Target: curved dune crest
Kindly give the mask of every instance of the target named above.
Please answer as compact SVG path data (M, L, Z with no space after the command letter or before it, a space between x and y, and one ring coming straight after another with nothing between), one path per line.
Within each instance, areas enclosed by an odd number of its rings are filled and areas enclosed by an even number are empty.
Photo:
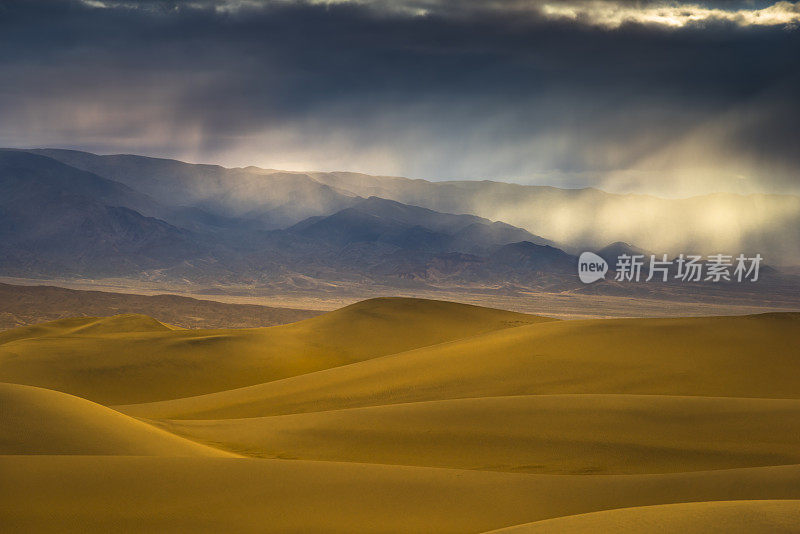
M162 421L165 429L197 441L208 442L248 456L390 464L533 473L618 474L679 472L800 463L800 400L751 399L622 395L546 395L542 396L497 397L436 401L245 419Z
M188 419L240 418L445 399L521 395L602 393L723 397L798 398L800 377L796 347L800 345L800 322L775 314L768 316L719 317L679 319L644 319L556 321L494 331L466 339L435 345L272 382L207 395L118 408L126 413L151 418Z
M120 314L106 317L76 317L61 319L31 326L21 327L0 333L0 345L10 342L25 339L58 336L125 333L144 332L163 332L177 329L148 316L140 314Z
M800 528L800 500L750 500L746 501L718 501L659 505L602 511L535 522L492 531L484 534L543 534L548 533L577 534L593 534L603 532L612 532L622 534L637 534L643 532L656 532L664 534L750 534L760 532L775 534L797 533Z
M363 326L390 326L395 333L394 337L400 337L403 332L411 331L417 336L428 341L440 342L452 338L464 337L508 327L536 323L557 321L551 318L449 301L403 297L380 297L361 301L301 322L288 325L297 328L301 325L319 331L334 333L334 329L344 328L349 332L365 333ZM381 343L394 343L394 339L383 339Z
M120 316L104 319L70 319L0 333L0 380L64 391L103 404L124 404L148 402L216 392L272 381L422 347L469 337L495 330L553 320L535 316L450 302L403 298L380 298L361 302L305 321L268 328L204 330L174 330L146 316Z
M86 324L64 333L72 335L97 335L121 333L146 332L164 332L178 329L163 323L149 316L141 314L121 314L109 317L88 318Z
M138 420L92 402L67 394L29 386L0 383L0 454L22 455L31 454L181 456L236 456L174 435Z

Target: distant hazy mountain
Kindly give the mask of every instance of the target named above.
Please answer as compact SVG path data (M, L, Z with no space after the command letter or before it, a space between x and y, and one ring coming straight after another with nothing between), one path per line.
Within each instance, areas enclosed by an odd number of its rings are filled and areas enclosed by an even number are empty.
M410 278L425 263L452 252L488 254L500 246L522 240L550 243L524 230L471 215L452 215L375 197L367 198L347 197L349 206L328 215L312 216L285 230L265 230L253 221L250 213L238 217L167 202L148 178L148 191L160 199L157 203L152 196L121 183L37 153L9 150L0 152L0 181L4 194L0 203L0 235L3 239L0 267L2 274L24 275L132 276L239 283L243 282L270 283L283 280L352 280L377 277L383 282ZM440 264L440 274L449 278L476 281L495 276L490 272L465 271L464 265L485 263L485 257L472 260ZM118 177L112 159L100 159L108 168L94 168ZM139 157L122 157L122 166L130 171ZM81 153L57 152L93 162L91 155L84 157ZM183 187L194 188L191 177L181 176ZM156 166L170 167L171 163L156 160ZM175 168L185 173L187 166L179 163ZM271 218L271 212L264 207L263 218ZM140 184L130 176L126 177L131 184ZM523 262L518 266L524 270L530 268Z
M42 153L74 166L120 182L171 205L198 208L215 216L247 219L260 228L285 228L312 216L326 216L351 206L361 198L378 197L445 213L470 214L516 226L556 243L567 244L570 253L597 249L617 241L639 244L656 254L701 253L760 253L774 265L800 265L800 197L792 195L743 195L723 193L680 199L666 199L646 195L612 194L591 188L578 190L485 181L435 182L343 172L290 173L256 168L230 169L209 165L196 165L137 156L100 156L79 152L43 149Z
M643 261L649 262L651 253L628 243L620 242L614 242L596 251L596 253L608 263L612 270L616 264L619 257L625 255L633 257L636 256L644 256Z
M646 296L665 293L683 298L696 298L698 290L713 295L748 291L754 299L765 292L763 285L698 287L678 284L623 284L610 277L586 287L577 280L575 255L584 250L596 250L613 266L619 253L675 254L666 242L686 253L762 253L766 265L788 261L798 246L799 219L794 210L795 196L743 197L722 194L719 198L671 200L608 194L594 190L574 191L483 182L433 182L342 173L288 173L252 168L234 169L133 156L97 156L81 152L0 150L0 275L25 276L129 277L200 284L257 285L282 290L338 291L341 287L376 286L443 288L471 288L511 292L541 289L549 291ZM706 242L702 230L680 230L700 217L730 222L717 227L720 237L746 236L727 248L715 249L722 242ZM798 295L798 280L763 267L763 282L777 295ZM589 221L596 221L565 245L550 238ZM598 223L619 209L633 218L649 215L635 225L614 214L608 227ZM607 234L626 235L632 232L643 240L608 239L593 245ZM524 230L506 221L526 219L538 221ZM771 225L747 226L770 211ZM488 212L502 215L503 222L479 216ZM743 203L733 213L729 200ZM658 233L653 226L658 221L664 225Z
M612 194L596 189L562 189L545 186L531 186L489 181L463 181L433 182L394 177L382 177L351 173L311 173L314 178L324 184L362 196L373 195L449 213L469 213L514 225L556 242L569 244L571 253L596 249L617 241L640 244L655 254L701 253L760 253L776 265L800 264L800 197L794 195L740 194L720 193L688 198L669 199L637 194Z
M496 249L491 255L491 259L494 263L542 272L566 272L573 273L577 265L577 258L557 248L547 245L540 245L527 241L507 244Z
M555 244L524 230L501 222L493 222L476 216L447 214L376 197L371 197L326 217L312 217L288 229L299 234L342 246L359 242L379 242L410 250L421 250L437 252L484 252L490 247L525 240L542 244Z
M156 202L150 197L122 184L62 163L51 158L21 151L0 149L0 183L4 193L0 200L5 205L34 200L44 200L59 195L67 195L88 198L109 205L129 207L146 213L152 213L160 210Z
M218 217L238 219L260 229L283 228L313 215L327 215L351 205L356 200L357 194L338 190L303 174L266 170L254 167L229 169L220 166L190 164L172 160L129 155L100 156L84 152L49 149L41 149L33 152L51 157L76 168L86 170L123 184L158 199L163 204L175 207L197 208Z
M145 216L131 208L136 207L147 212L160 211L159 206L146 196L123 185L68 166L48 158L22 152L0 151L0 247L0 265L6 273L26 275L47 273L94 274L134 274L146 269L166 266L200 255L204 247L191 233L154 218Z

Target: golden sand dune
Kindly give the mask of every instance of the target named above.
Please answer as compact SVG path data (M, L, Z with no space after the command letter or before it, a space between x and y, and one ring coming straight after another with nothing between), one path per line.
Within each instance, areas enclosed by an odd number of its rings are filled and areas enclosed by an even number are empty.
M0 458L0 470L4 475L0 488L0 516L6 529L21 532L268 532L475 533L550 518L616 508L680 502L752 499L800 499L800 466L772 467L666 475L536 475L380 465L257 459L5 456Z
M82 455L152 455L175 456L235 456L179 437L107 408L70 395L34 387L0 383L0 454L59 454Z
M92 319L65 320L0 333L0 380L39 386L66 392L104 404L144 402L208 393L279 379L495 330L549 320L539 317L460 304L414 299L387 298L369 300L299 323L268 328L233 330L173 330L145 316L121 316L99 321Z
M753 316L676 319L635 319L545 322L503 330L268 383L208 395L135 406L120 406L121 411L139 416L155 418L215 419L249 417L443 399L536 394L603 393L772 398L800 398L800 314L770 314Z
M0 333L0 381L29 385L0 385L0 523L3 532L400 532L475 533L505 528L584 532L663 532L770 532L797 525L796 502L800 497L800 314L700 318L560 321L465 305L413 299L374 299L292 325L248 330L177 330L143 316L67 320Z
M602 532L613 532L623 534L638 534L644 532L654 532L666 534L751 534L755 532L768 532L774 534L788 534L800 531L800 500L753 500L749 501L723 501L661 505L611 510L541 521L494 531L490 534L543 534L548 533L577 534L594 534Z
M41 324L19 328L4 332L0 332L0 345L24 339L36 339L50 337L59 337L75 335L118 334L141 332L163 332L175 329L145 315L133 314L122 314L108 317L80 317L61 319Z
M258 418L163 422L166 429L195 440L212 443L246 455L279 458L344 461L536 473L660 473L800 463L800 400L791 400L609 395L547 395L436 401Z
M100 286L82 280L58 281L74 288L40 285L42 281L16 279L10 284L0 282L0 330L29 325L75 316L105 316L122 313L132 313L145 314L166 323L187 328L238 328L271 326L293 322L319 315L320 311L264 306L253 304L233 304L169 294L151 295L122 293L95 290ZM133 290L149 293L146 289L139 287ZM37 285L16 285L20 283L31 283ZM92 290L78 289L91 286Z

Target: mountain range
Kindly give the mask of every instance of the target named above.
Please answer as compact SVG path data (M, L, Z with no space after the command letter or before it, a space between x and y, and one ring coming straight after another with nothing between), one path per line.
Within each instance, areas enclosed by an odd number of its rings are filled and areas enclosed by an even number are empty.
M51 149L31 150L0 149L0 275L28 277L128 277L150 280L256 284L286 288L299 287L310 289L331 284L379 284L391 286L504 287L556 290L587 290L576 279L576 254L584 249L599 251L613 265L613 256L628 251L673 252L662 247L663 234L672 234L689 219L725 204L729 210L738 202L744 221L777 213L768 238L764 226L752 231L742 222L736 227L738 249L726 249L725 253L749 252L750 241L761 235L757 250L772 264L792 264L800 238L800 205L797 197L721 195L705 204L699 198L674 200L628 195L613 195L592 189L576 190L487 182L434 182L348 173L296 173L249 167L235 169L130 155L100 156L84 152ZM637 225L616 223L620 230L612 235L607 228L573 233L587 221L599 226L610 210L631 211L633 205L664 205L651 213L657 222L672 213L663 233L632 245L604 238L628 236ZM687 233L686 246L703 238L701 229ZM611 280L596 291L618 291ZM638 224L643 240L653 230ZM744 203L759 207L754 213L744 210Z

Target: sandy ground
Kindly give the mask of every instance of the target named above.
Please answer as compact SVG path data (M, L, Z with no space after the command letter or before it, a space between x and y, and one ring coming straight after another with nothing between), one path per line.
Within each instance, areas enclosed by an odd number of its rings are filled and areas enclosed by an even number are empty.
M733 317L561 320L441 301L383 297L289 325L237 330L184 330L141 315L68 319L0 332L0 486L0 523L7 532L454 532L676 532L797 532L800 516L800 314L784 313Z

